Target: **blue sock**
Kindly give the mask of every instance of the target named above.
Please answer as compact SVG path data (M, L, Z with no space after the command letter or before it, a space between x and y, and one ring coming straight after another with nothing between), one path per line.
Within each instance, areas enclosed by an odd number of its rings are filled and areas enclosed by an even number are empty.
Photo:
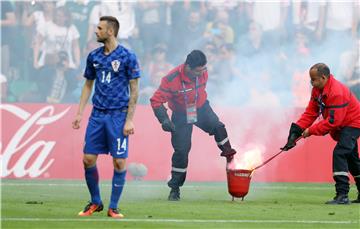
M101 200L99 188L99 178L98 171L96 165L94 166L89 168L85 168L85 175L86 181L89 191L91 195L91 203L96 204L100 204L101 202Z
M111 195L109 208L115 209L117 208L120 197L125 183L126 170L119 172L114 170L114 173L112 181L112 190Z

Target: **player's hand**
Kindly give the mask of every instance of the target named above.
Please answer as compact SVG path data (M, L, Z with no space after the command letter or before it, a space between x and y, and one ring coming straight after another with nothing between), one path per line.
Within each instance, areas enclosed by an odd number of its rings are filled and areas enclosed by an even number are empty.
M72 124L73 129L79 129L80 127L81 117L82 119L81 115L77 115L75 119L72 123Z
M132 121L126 121L124 127L123 132L124 136L128 136L129 135L134 134L134 125Z

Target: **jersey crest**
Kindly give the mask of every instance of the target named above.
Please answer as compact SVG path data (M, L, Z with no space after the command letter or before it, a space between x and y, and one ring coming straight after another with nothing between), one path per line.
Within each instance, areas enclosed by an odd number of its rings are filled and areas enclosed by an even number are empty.
M120 61L118 60L113 60L111 63L112 67L114 71L114 72L118 72L118 70L120 66Z

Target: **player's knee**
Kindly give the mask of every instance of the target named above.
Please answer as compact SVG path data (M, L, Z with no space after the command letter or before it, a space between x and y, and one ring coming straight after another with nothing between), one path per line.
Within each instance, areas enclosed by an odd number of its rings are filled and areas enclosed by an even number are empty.
M126 166L126 160L122 158L115 158L113 159L114 169L117 171L121 171L125 170Z
M89 168L90 167L95 166L96 162L96 157L90 157L84 156L83 159L83 163L85 168Z

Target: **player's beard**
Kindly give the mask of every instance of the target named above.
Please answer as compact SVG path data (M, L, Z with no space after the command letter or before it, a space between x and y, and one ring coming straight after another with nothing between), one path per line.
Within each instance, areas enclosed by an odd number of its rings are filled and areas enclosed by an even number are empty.
M97 37L97 41L101 43L105 43L107 40L107 38Z

